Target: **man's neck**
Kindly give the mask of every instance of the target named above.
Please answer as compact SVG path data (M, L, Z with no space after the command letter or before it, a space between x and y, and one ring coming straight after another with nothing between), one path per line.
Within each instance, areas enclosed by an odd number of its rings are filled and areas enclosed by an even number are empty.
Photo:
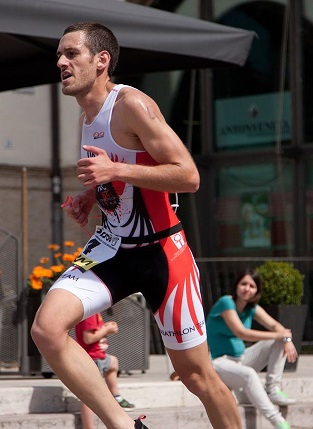
M99 90L96 89L80 99L78 97L77 100L78 104L81 106L85 114L85 120L87 124L91 124L98 114L105 102L110 92L115 85L108 81L103 89L103 87Z

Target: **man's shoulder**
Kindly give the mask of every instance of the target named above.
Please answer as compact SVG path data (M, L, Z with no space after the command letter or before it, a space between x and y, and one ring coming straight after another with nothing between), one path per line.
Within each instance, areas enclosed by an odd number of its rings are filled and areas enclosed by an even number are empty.
M152 98L148 95L142 91L134 87L129 86L125 85L119 91L116 102L121 101L123 102L120 104L126 107L133 108L139 103L154 102Z

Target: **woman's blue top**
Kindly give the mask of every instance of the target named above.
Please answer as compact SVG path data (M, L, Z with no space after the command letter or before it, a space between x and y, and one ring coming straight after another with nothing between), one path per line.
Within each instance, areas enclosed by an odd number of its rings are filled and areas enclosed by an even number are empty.
M207 335L207 339L211 354L213 359L225 355L229 355L235 357L239 357L244 354L245 348L245 342L239 338L229 329L221 315L222 312L226 310L235 310L244 326L249 329L251 329L253 317L254 318L257 306L252 307L249 305L246 306L242 313L239 313L236 308L235 302L230 295L225 295L220 298L213 306L210 311L206 321Z

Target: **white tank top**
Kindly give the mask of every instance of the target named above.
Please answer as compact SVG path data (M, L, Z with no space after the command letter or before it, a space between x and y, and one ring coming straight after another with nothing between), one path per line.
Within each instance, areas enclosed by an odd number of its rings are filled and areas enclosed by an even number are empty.
M108 230L117 235L124 237L143 237L166 229L175 225L179 222L170 204L168 193L142 189L121 181L116 181L97 186L97 203L103 214L103 224ZM96 146L105 150L113 162L124 162L130 164L134 164L157 165L157 162L151 157L147 151L133 150L127 149L120 146L115 142L111 134L110 125L113 108L119 91L127 85L118 84L114 87L109 94L97 116L91 124L83 123L81 144ZM94 156L81 148L81 158Z

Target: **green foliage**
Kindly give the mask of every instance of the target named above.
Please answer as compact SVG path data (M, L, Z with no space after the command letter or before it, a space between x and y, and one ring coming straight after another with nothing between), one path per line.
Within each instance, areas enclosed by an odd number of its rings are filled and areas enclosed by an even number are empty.
M261 305L300 305L303 294L303 285L304 275L290 263L286 262L267 261L255 269L259 274L262 280L262 296L260 302Z

